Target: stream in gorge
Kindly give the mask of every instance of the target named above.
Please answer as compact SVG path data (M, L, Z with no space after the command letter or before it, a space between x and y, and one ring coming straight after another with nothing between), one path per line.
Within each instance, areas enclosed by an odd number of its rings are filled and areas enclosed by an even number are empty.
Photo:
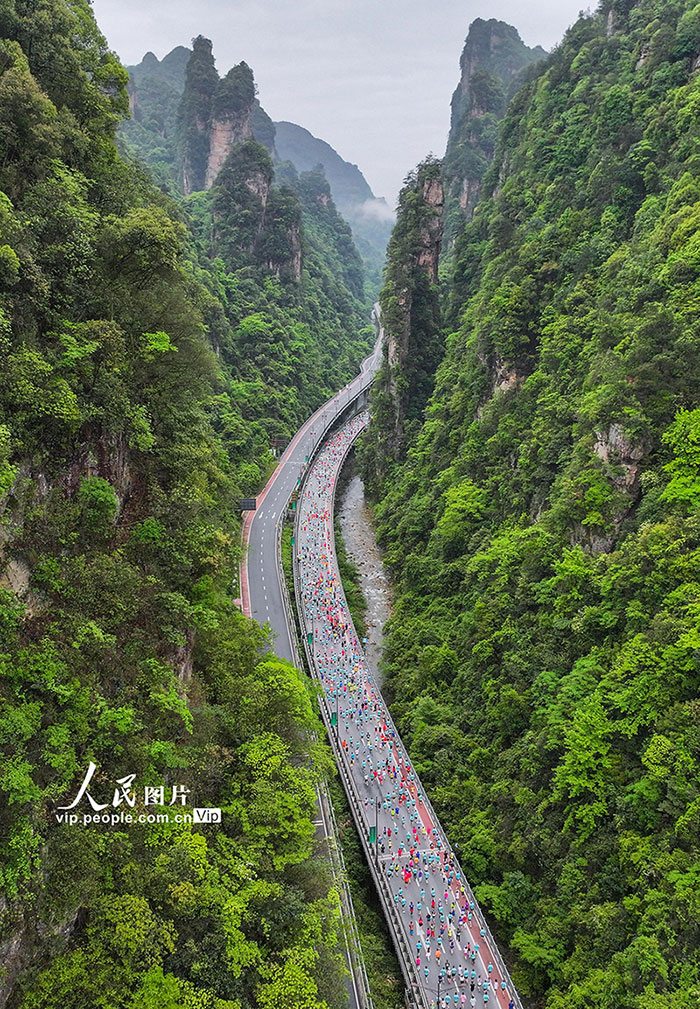
M383 646L383 628L391 613L391 584L382 562L381 552L377 543L370 510L365 499L364 485L356 467L354 453L351 453L345 467L338 500L338 519L348 555L358 569L360 586L367 604L366 621L368 640L365 650L370 670L380 685L382 681L379 667Z

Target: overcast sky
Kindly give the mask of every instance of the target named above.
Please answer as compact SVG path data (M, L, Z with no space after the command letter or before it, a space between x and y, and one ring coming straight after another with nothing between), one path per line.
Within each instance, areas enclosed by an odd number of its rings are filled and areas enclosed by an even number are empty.
M219 72L223 74L235 63L245 59L255 73L261 103L273 119L295 121L332 145L346 160L358 164L377 196L386 196L393 204L405 174L429 152L443 155L449 124L449 101L459 78L459 59L469 25L477 17L502 19L516 26L527 45L555 46L580 11L595 0L193 0L92 0L102 32L125 63L137 63L148 49L161 58L177 45L188 45L200 33L212 39Z

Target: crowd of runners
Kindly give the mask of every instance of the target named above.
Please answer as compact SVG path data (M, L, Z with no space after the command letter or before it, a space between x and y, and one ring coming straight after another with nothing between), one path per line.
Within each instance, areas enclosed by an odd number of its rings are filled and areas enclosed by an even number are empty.
M330 437L312 465L305 482L299 508L296 549L306 633L311 635L314 664L325 695L328 722L365 819L365 843L386 883L385 892L395 905L411 960L411 974L420 989L425 1006L434 1009L484 1006L514 1009L517 996L499 968L479 911L469 899L460 869L424 799L422 787L390 717L376 682L369 670L347 606L335 557L332 508L335 483L347 450L368 421L367 413L356 416Z

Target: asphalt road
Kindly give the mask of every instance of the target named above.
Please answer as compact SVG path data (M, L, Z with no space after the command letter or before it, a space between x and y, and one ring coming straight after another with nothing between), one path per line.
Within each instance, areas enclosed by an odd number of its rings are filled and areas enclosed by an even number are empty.
M333 501L339 470L352 443L369 419L366 413L348 421L331 435L310 468L299 505L296 548L305 630L313 634L312 659L325 694L325 720L335 738L335 749L362 824L366 853L376 864L384 897L395 913L388 917L390 925L402 931L398 942L412 987L424 1007L486 1006L490 1009L504 1009L521 1003L503 966L497 948L425 793L368 666L349 613L336 563L333 527ZM374 827L378 837L369 841Z
M257 497L257 508L248 522L246 561L242 568L242 609L261 624L269 624L274 634L274 651L280 657L294 662L292 645L279 581L276 545L276 526L283 519L285 508L303 470L306 457L310 457L320 440L327 425L359 392L370 385L381 360L381 348L379 340L372 353L363 363L360 374L315 413L299 430L283 454L279 463L262 493Z

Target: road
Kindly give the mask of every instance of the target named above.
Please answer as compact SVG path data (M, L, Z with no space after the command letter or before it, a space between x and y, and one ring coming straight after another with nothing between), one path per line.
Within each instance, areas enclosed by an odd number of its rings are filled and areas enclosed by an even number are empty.
M502 1009L522 1006L490 931L425 793L368 666L348 609L336 561L333 528L334 493L342 463L352 443L368 421L366 413L349 420L328 439L310 467L298 507L296 549L298 601L303 612L303 632L312 634L311 660L325 696L324 717L344 783L380 893L414 1003L424 1009L466 1005Z
M243 557L240 570L241 584L241 608L246 615L271 628L276 656L297 664L298 658L284 600L285 589L281 581L277 533L283 522L288 504L309 459L323 439L327 429L358 394L370 386L381 361L381 333L373 351L363 362L358 376L316 412L299 430L285 450L276 468L256 501L256 510L246 514L242 535ZM341 850L334 850L333 814L330 799L324 789L319 789L317 796L316 838L327 843L334 870L344 876ZM349 968L348 989L350 1009L361 1009L365 1002L360 994L367 984L360 965L355 966L346 937L346 961ZM341 888L348 930L351 934L355 927L352 900L344 883Z
M248 513L243 530L244 558L241 568L241 595L243 612L262 624L269 624L275 636L274 649L279 657L293 661L293 648L278 573L279 569L276 541L276 527L283 518L288 501L296 487L307 457L311 456L321 440L328 425L363 390L370 386L381 359L381 347L379 339L372 353L364 362L357 377L323 406L301 427L284 452L278 465L257 500L255 512Z

